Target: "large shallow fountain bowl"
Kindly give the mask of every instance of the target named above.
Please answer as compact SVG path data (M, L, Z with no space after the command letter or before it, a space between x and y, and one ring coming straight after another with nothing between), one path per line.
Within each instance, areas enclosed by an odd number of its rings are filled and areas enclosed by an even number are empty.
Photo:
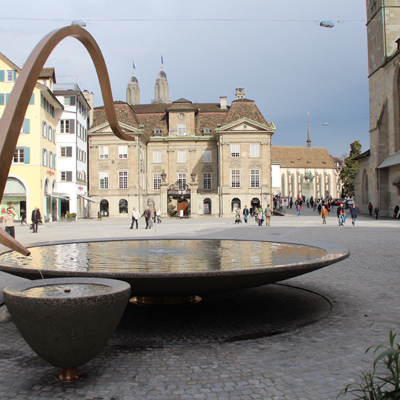
M33 257L21 257L18 253L8 252L0 256L0 269L7 272L31 279L39 278L38 266L45 278L72 276L112 278L127 281L131 286L131 294L144 303L163 302L180 298L177 302L194 301L196 295L250 288L280 281L313 271L349 257L349 251L342 247L324 243L301 242L293 243L287 241L269 242L258 240L176 239L137 240L119 238L103 240L83 240L72 243L68 242L43 243L29 248Z
M119 323L128 302L130 294L130 288L128 284L122 281L106 279L90 278L61 278L59 279L47 279L21 283L8 286L4 289L4 300L14 322L22 336L29 345L39 356L52 365L62 368L61 374L57 376L58 380L65 381L74 381L82 378L82 374L77 373L77 367L86 363L101 351Z

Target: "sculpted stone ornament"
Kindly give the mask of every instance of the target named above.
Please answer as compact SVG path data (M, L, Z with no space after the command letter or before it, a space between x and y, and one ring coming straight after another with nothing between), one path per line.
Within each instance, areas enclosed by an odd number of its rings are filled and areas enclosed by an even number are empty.
M163 168L161 176L162 180L163 184L164 183L166 182L166 178L167 174L166 174L164 169Z
M314 177L311 171L306 171L304 174L304 179L306 182L311 181L315 178Z
M191 174L191 178L192 182L196 182L196 173L193 171Z
M96 69L101 89L107 119L114 134L122 140L132 141L136 139L124 133L118 122L113 102L113 97L106 65L104 58L98 45L92 36L84 28L74 25L54 30L45 36L36 46L26 61L12 90L0 122L0 201L2 199L9 171L19 136L20 131L31 96L45 62L58 43L69 36L78 40L83 44L90 55ZM25 255L31 254L28 250L3 230L0 230L0 243Z

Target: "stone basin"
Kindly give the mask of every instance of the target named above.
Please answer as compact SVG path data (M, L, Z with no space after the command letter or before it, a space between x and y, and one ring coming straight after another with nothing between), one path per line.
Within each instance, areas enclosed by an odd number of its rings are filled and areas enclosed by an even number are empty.
M44 243L40 246L29 247L33 257L24 257L15 252L8 252L0 255L0 270L31 279L39 278L38 265L45 278L69 276L98 277L124 280L131 285L131 294L137 297L175 297L190 296L249 288L263 285L287 279L316 270L342 260L349 256L349 251L342 247L324 243L301 242L293 243L288 241L270 242L258 240L176 239L129 240L124 238L103 240L81 240L71 243L66 241L60 242Z
M79 278L68 278L46 279L20 283L8 286L4 290L4 300L14 322L22 336L31 348L43 359L53 365L62 369L61 374L57 375L56 379L65 382L70 382L81 379L83 375L79 373L76 368L86 363L101 351L119 323L128 302L130 294L130 286L124 281L107 279L77 277Z

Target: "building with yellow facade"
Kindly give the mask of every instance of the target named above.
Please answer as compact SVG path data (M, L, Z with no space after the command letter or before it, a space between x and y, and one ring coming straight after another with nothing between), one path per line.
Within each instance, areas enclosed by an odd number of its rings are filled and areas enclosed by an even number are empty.
M54 68L44 68L35 87L27 110L18 141L1 205L1 213L4 213L8 203L12 204L16 211L19 219L21 210L25 210L29 221L32 210L37 206L41 211L43 222L58 219L59 215L58 205L61 198L66 196L57 194L56 131L63 106L52 93L53 85L55 81ZM21 69L0 52L0 116L2 116L10 94Z

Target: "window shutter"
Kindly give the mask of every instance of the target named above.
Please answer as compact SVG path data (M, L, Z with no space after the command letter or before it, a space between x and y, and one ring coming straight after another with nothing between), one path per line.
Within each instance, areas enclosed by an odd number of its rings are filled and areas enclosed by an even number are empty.
M13 70L13 81L15 82L17 78L17 71L15 70Z
M6 93L6 104L7 104L10 94L11 93Z
M29 164L30 162L30 148L28 147L24 147L24 164Z
M34 93L32 93L32 96L31 96L29 104L32 105L34 105Z
M5 70L0 70L0 82L4 82L5 78Z
M72 147L66 147L66 156L68 157L72 157Z
M30 120L28 119L24 119L23 126L23 133L28 134L30 133Z
M71 182L72 180L72 171L67 171L66 174L66 181L67 181Z
M75 133L75 121L74 119L70 119L69 122L69 127L70 133Z
M4 93L0 93L0 105L4 105L5 103L5 98Z
M71 96L70 99L70 104L71 106L75 105L75 96Z

